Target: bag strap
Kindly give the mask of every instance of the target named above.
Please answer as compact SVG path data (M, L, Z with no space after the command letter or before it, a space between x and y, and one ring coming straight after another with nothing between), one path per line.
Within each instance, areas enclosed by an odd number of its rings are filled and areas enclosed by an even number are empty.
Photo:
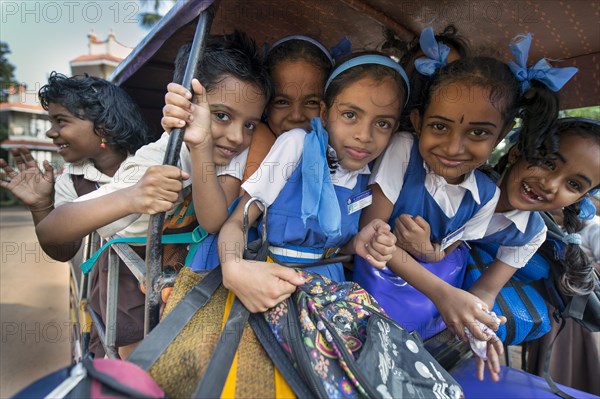
M162 321L146 336L129 356L127 360L132 362L138 365L145 370L149 370L175 338L176 338L198 310L205 306L209 301L216 290L222 282L222 277L221 268L217 267L209 272L202 280L192 287L184 297Z
M279 371L294 393L299 398L315 398L313 394L308 388L298 372L275 338L272 331L264 318L263 314L251 314L249 321L251 326L259 341L276 367ZM290 302L290 298L287 299L289 306L294 306Z
M163 235L161 239L161 244L189 244L202 242L207 236L208 234L200 225L191 232L185 233ZM147 237L120 237L108 241L89 258L80 265L81 268L84 274L89 273L100 256L107 248L113 244L120 243L135 244L133 243L146 244Z
M564 328L566 324L566 320L562 317L560 326L556 336L554 338L547 349L544 361L543 372L543 376L551 390L555 395L559 396L564 399L575 399L574 397L561 390L556 384L551 377L549 371L550 362L554 343Z
M246 324L250 313L237 297L236 297L233 303L226 322L221 333L217 344L210 359L205 372L198 384L192 398L203 398L220 396L223 390L242 336Z

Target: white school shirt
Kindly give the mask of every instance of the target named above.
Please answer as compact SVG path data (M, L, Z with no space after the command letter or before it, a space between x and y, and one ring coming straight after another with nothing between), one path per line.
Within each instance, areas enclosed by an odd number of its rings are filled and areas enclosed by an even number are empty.
M581 236L582 240L581 248L586 254L591 262L595 262L597 270L600 265L600 216L596 216L591 220L583 221L583 228L578 232Z
M131 187L139 181L150 166L163 164L169 137L169 133L163 133L160 139L142 147L130 158L123 162L110 183L104 185L95 191L77 199L78 202L97 198L124 188ZM107 238L116 234L123 237L138 237L147 235L149 215L132 214L96 230L102 237ZM206 166L196 165L195 169L201 173L210 172L216 172L217 176L230 175L241 181L249 149L245 150L232 159L228 165L215 167L212 163ZM183 142L180 153L179 167L190 174L190 178L183 182L184 188L192 184L191 176L193 171L191 156L187 147ZM181 194L174 205L173 209L183 201Z
M65 163L63 173L57 176L54 187L55 192L54 201L55 207L58 207L64 204L72 202L78 198L78 195L74 187L71 175L81 175L87 180L94 182L99 186L109 183L113 178L104 174L96 168L94 164L89 160L85 160L77 163Z
M259 197L265 201L269 206L273 203L298 165L302 157L305 137L307 133L304 129L293 129L278 137L256 172L245 181L242 185L242 189L248 193L251 197ZM337 167L331 178L334 185L350 189L354 188L360 174L370 174L370 169L366 165L359 170L353 171L349 171L340 166Z
M384 153L376 162L369 184L378 184L386 197L392 204L396 203L402 189L404 178L410 159L411 150L415 139L412 133L406 132L399 132L393 135ZM469 191L477 203L481 203L474 171L469 172L460 184L449 184L446 180L429 169L427 165L422 163L426 171L425 188L442 210L446 216L450 218L454 216L458 210L465 194ZM493 198L480 209L464 226L464 232L460 240L466 241L479 239L483 237L489 222L493 214L501 192L496 188ZM430 224L435 222L427 220ZM434 229L435 225L430 227Z
M547 227L544 225L541 231L532 238L529 243L522 246L499 246L496 256L497 259L515 268L523 268L543 243L546 239ZM523 234L526 230L531 212L520 210L513 210L505 212L499 213L494 213L486 232L485 236L491 235L503 230L513 225Z

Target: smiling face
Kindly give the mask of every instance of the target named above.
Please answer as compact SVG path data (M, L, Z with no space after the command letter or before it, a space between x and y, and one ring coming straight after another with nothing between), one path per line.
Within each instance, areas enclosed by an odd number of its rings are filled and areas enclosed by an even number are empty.
M510 129L511 125L506 127L498 107L490 102L488 90L477 86L470 86L460 83L454 83L437 87L431 96L430 102L422 117L416 109L411 112L411 120L419 136L419 151L428 167L437 174L445 178L448 183L457 184L463 181L465 175L485 163L496 145Z
M247 148L250 144L253 132L260 121L266 102L264 94L257 86L229 76L217 83L207 94L207 99L211 112L211 131L214 145L213 156L214 163L221 166L226 165L236 156Z
M100 149L101 137L95 132L93 122L85 119L81 119L74 115L63 106L57 103L50 103L48 106L48 112L51 123L51 127L46 133L47 137L51 138L53 142L58 148L58 153L63 157L66 162L78 162L87 159L96 159L111 150L109 146L104 150Z
M563 134L561 138L559 152L556 160L545 160L538 166L529 166L525 159L521 157L509 170L501 183L501 194L498 206L498 211L505 211L514 209L534 211L544 211L558 209L568 206L578 201L591 189L600 184L600 146L596 140L574 134L568 135Z
M392 134L397 129L400 112L404 99L398 92L395 82L390 78L385 78L379 81L369 77L365 77L345 87L336 97L330 109L326 110L323 104L321 118L329 134L329 142L336 152L339 164L347 170L359 170L380 155L387 145Z
M310 119L319 116L320 102L322 98L325 75L323 71L315 65L303 60L281 61L273 70L271 74L275 90L275 94L268 108L268 125L276 136L295 128L310 129Z

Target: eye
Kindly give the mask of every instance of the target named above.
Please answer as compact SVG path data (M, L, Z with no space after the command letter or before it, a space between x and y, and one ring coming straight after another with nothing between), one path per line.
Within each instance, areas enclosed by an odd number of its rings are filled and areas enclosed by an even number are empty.
M347 112L342 112L342 116L345 118L350 119L356 119L356 114L354 112L350 111L345 111Z
M282 106L289 105L289 101L285 100L287 99L279 98L275 98L272 102L272 104L278 106Z
M434 130L442 131L447 130L447 128L444 124L435 122L428 125Z
M314 100L309 100L306 102L306 106L309 107L318 107L320 105L320 101L319 100L315 100L313 99Z
M574 190L579 192L583 190L582 185L578 182L574 180L569 180L567 183L570 188Z
M377 127L381 128L382 129L388 129L392 128L392 124L389 121L383 120L376 122Z
M227 113L221 112L215 112L214 115L217 120L222 121L230 121L231 119L231 118Z
M542 163L543 166L548 169L552 171L555 170L555 163L551 160L544 160Z
M256 124L252 122L248 122L243 126L247 129L253 131L256 129Z
M490 132L484 129L475 129L471 131L471 134L476 137L483 137L487 136L491 134Z

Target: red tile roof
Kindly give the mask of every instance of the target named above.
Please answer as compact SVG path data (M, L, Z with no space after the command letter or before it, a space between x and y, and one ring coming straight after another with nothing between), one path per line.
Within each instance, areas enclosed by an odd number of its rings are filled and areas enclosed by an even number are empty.
M106 60L116 62L120 62L124 59L110 54L100 54L98 55L83 55L76 58L70 61L71 63L78 62L92 61L99 60Z

